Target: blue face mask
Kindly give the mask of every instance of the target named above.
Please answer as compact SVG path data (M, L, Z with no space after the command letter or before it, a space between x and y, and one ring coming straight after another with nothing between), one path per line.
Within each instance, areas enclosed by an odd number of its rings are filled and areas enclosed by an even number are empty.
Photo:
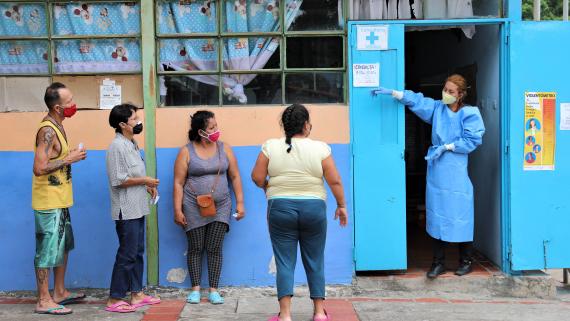
M450 105L456 102L457 100L458 99L454 96L449 94L444 91L442 91L442 102L447 105Z

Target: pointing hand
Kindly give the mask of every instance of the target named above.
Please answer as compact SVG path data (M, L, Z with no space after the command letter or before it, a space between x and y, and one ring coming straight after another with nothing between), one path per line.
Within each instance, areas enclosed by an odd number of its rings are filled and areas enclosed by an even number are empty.
M380 88L371 90L371 94L372 96L376 96L380 94L387 95L392 95L393 91L392 89L382 88L384 87L378 87Z

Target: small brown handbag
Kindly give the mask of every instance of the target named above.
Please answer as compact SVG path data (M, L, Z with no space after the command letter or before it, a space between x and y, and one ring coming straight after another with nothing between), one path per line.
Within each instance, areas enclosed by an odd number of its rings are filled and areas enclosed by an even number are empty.
M215 202L213 196L214 192L219 180L221 169L221 157L219 149L220 147L218 143L217 147L218 151L218 172L212 188L210 189L211 193L194 196L196 194L191 186L189 181L188 184L189 188L196 200L199 210L201 217L211 217L216 216L217 211L216 210Z
M202 194L204 195L200 195L196 196L196 200L199 208L200 214L203 217L211 217L216 215L216 208L214 200L212 194Z

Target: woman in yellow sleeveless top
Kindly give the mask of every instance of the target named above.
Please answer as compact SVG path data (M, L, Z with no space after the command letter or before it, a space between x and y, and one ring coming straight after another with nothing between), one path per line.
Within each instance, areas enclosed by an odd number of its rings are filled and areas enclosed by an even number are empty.
M252 178L257 186L265 190L268 201L267 220L276 266L276 284L280 310L279 314L272 317L267 321L291 321L291 299L293 295L295 267L299 246L311 297L314 307L313 321L330 321L329 317L324 309L325 289L324 264L324 253L327 229L326 191L324 181L328 183L337 203L334 219L339 219L341 227L347 225L347 214L343 186L333 159L330 146L326 143L309 138L312 127L307 109L303 105L295 104L286 108L282 115L281 121L285 136L277 139L270 139L264 143L252 173Z

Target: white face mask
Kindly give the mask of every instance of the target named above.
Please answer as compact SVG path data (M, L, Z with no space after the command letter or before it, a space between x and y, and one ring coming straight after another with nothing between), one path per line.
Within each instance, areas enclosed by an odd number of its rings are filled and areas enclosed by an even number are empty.
M442 91L442 102L447 105L450 105L456 102L457 100L458 99L454 96L449 94L444 91Z

